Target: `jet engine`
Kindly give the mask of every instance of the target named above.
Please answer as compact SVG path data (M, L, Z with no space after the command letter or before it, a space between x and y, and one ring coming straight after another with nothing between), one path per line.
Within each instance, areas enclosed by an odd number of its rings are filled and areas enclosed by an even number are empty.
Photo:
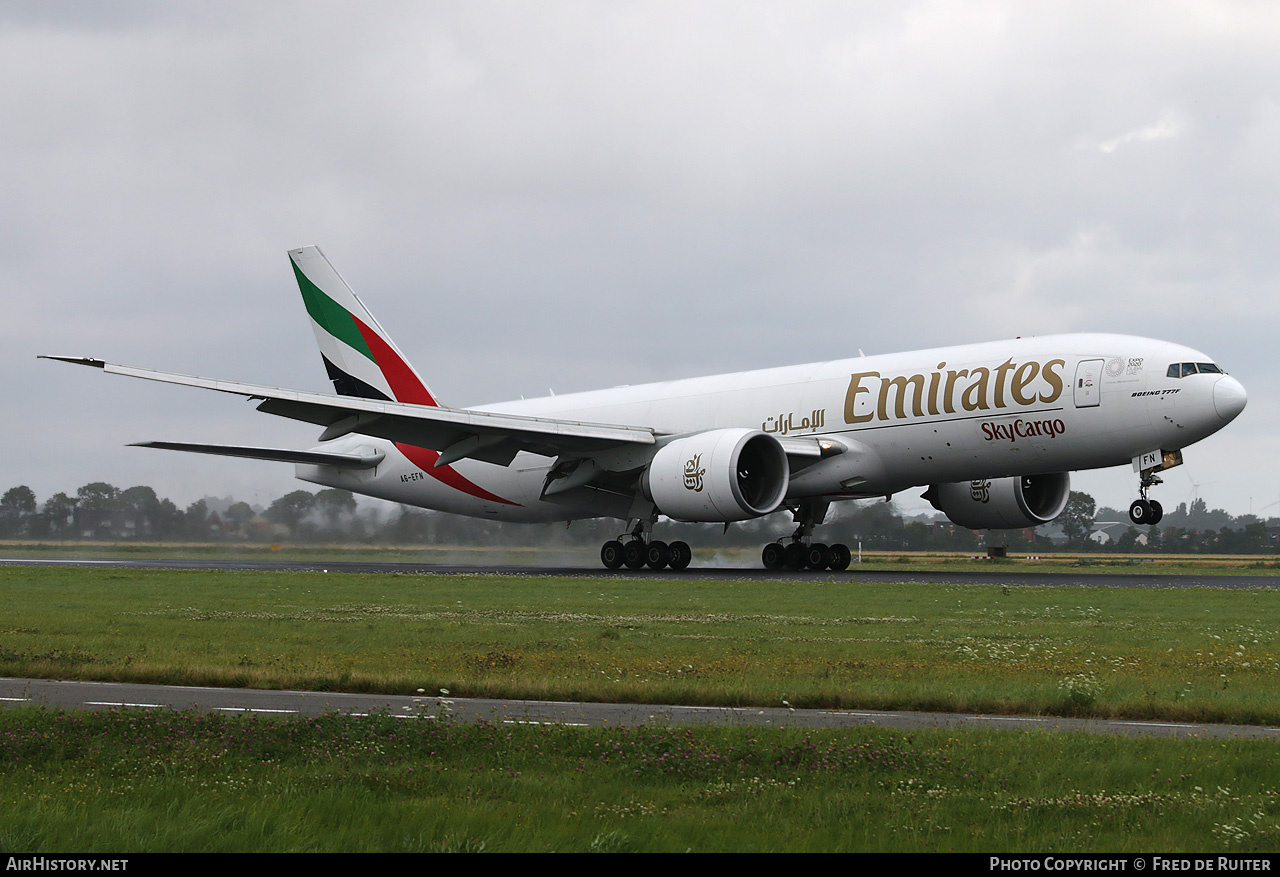
M1018 529L1047 523L1057 517L1064 509L1069 499L1070 485L1068 472L1043 475L1021 476L932 485L922 496L954 523L968 529Z
M642 492L667 516L683 521L710 522L741 521L771 513L782 503L788 487L790 471L785 451L776 439L758 430L746 428L727 428L704 432L673 440L658 450L641 479Z

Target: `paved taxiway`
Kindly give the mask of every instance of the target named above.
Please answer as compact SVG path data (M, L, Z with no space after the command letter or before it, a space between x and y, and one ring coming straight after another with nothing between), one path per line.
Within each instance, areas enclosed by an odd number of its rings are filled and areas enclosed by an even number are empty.
M1153 570L1128 573L1041 573L1028 566L992 566L989 571L860 571L856 565L843 572L786 571L772 572L759 568L691 567L682 571L611 571L599 568L504 565L485 566L430 563L384 563L352 561L133 560L127 559L0 558L0 566L13 565L150 569L282 571L320 571L334 573L390 573L409 574L551 576L606 578L628 577L695 580L699 579L832 581L837 582L924 582L929 583L1058 586L1214 588L1238 589L1259 588L1280 588L1280 576L1258 575L1170 575Z
M1048 717L990 716L942 713L713 707L477 699L419 695L403 696L292 691L276 691L7 678L0 678L0 706L38 705L61 709L192 709L197 711L269 715L315 715L333 711L359 715L381 710L408 720L449 718L454 721L523 724L555 723L572 726L713 725L843 728L873 726L900 729L941 729L982 728L1188 738L1280 738L1280 728L1234 725L1203 725L1146 721L1113 721Z

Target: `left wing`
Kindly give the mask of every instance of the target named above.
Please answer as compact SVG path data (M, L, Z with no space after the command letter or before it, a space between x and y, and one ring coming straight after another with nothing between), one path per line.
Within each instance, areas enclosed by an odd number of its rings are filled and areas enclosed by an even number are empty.
M324 427L320 440L326 441L354 432L440 451L434 466L444 466L467 457L507 466L520 450L546 456L582 456L619 446L643 447L657 444L659 433L651 428L601 424L485 412L298 391L163 372L115 364L88 357L41 356L45 358L97 368L109 373L213 390L260 400L257 410Z

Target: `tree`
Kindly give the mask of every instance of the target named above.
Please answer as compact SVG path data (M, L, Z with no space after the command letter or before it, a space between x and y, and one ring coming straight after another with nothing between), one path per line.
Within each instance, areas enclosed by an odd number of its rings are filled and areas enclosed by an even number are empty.
M65 493L59 492L50 497L46 502L40 515L43 531L41 535L63 536L74 533L74 517L76 512L77 500L70 497Z
M1136 528L1130 525L1117 539L1115 545L1116 550L1123 553L1133 553L1138 544L1138 538L1141 532Z
M869 548L902 549L908 544L903 520L892 502L873 502L857 505L843 511L839 518L831 522L824 532L825 538L832 542L839 541L854 544L860 541Z
M357 502L353 494L347 490L332 488L319 491L314 498L314 508L322 514L331 528L336 527L343 517L356 514Z
M156 538L167 539L182 535L183 514L172 501L166 498L160 500L153 512L152 525L152 533Z
M1096 503L1093 497L1081 491L1071 491L1066 507L1057 520L1071 545L1083 545L1091 531L1096 509Z
M26 535L30 529L31 521L36 512L36 500L34 492L25 485L8 489L0 499L0 535L10 537Z
M116 507L116 501L120 493L119 489L108 483L102 482L95 482L84 485L77 490L78 505L81 510L88 512L105 513L114 511Z
M275 500L264 514L267 519L285 526L294 531L302 521L311 511L315 503L316 495L304 490L297 490Z
M318 516L324 534L330 538L363 538L364 529L356 517L357 503L353 494L347 490L334 488L319 491L315 496L313 523Z
M154 490L147 486L135 486L120 492L115 503L125 518L125 523L132 526L132 531L135 536L148 536L154 532L157 514L160 508L160 502Z
M76 525L81 532L98 532L105 529L109 532L112 525L112 517L118 509L119 488L104 482L95 482L84 485L77 490Z
M1146 549L1150 552L1156 553L1163 550L1163 534L1159 526L1152 526L1148 529L1147 536L1147 542Z
M209 534L209 510L205 500L201 499L188 506L183 517L183 529L190 538L205 539Z
M244 537L247 525L255 518L255 513L248 503L240 501L232 504L227 510L224 516L225 521L229 523L229 529L233 530L238 536Z

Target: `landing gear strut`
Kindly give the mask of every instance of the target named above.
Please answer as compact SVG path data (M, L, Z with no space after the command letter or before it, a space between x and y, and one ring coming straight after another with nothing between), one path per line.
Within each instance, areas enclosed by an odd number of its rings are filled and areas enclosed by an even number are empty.
M829 504L806 502L798 505L793 511L793 520L798 524L788 543L781 540L765 545L762 551L762 561L766 569L777 570L788 568L795 570L811 569L816 570L828 569L839 571L847 569L852 559L850 548L842 543L830 545L812 542L812 529L824 520Z
M1133 502L1129 510L1129 516L1134 524L1145 524L1152 525L1156 524L1162 519L1163 513L1161 504L1157 501L1148 499L1148 489L1163 482L1155 473L1155 469L1149 469L1142 472L1140 483L1140 499Z
M680 541L669 543L649 539L654 521L640 519L629 535L604 543L600 553L602 564L609 569L618 569L625 565L628 569L639 570L646 567L656 571L666 567L676 570L683 570L690 564L692 553L687 543Z

